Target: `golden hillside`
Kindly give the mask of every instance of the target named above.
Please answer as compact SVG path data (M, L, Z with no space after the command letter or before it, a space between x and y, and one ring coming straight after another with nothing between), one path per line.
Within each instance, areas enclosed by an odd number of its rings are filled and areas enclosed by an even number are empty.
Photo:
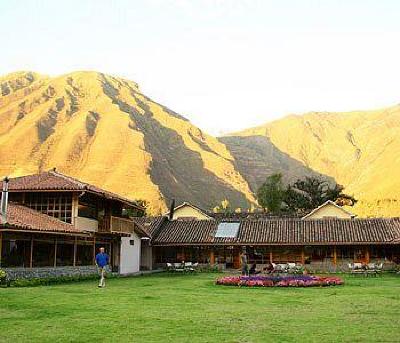
M281 171L289 176L296 170L301 172L302 165L319 173L332 177L339 183L346 187L346 192L353 194L360 200L352 211L362 216L400 216L400 148L400 105L381 110L340 113L309 113L302 116L292 115L268 124L243 131L221 139L226 144L238 160L237 164L241 163L243 154L237 154L238 146L243 147L241 141L252 142L251 150L259 153L258 164L281 161ZM254 171L242 169L242 174L254 188ZM289 162L285 164L282 156L286 156Z
M33 173L55 167L62 172L134 199L144 199L149 200L151 213L159 213L165 210L169 201L174 198L178 201L190 201L199 206L211 208L227 197L234 207L243 207L255 201L248 184L234 166L234 159L224 145L215 138L204 133L183 117L143 95L136 83L96 72L77 72L52 78L31 72L17 72L0 78L0 175L16 176Z

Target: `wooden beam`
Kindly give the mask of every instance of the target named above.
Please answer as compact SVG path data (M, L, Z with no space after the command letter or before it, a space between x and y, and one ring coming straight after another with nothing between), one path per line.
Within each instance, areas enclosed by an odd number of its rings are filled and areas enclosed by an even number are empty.
M302 247L301 254L301 264L304 265L305 263L305 256L304 247Z
M76 266L76 262L77 246L77 237L75 237L74 244L74 248L73 261L73 265L74 267Z
M33 247L34 245L33 240L34 242L33 238L33 234L31 237L30 255L30 268L34 267L33 266Z
M370 257L369 248L368 245L365 249L365 262L367 265L370 261Z
M95 266L96 252L96 237L93 237L93 263Z
M272 251L270 251L269 256L270 263L273 263L273 255Z
M54 253L54 266L55 268L57 264L56 260L57 262L57 238L55 238Z
M337 265L337 251L336 246L334 246L333 257L333 263L336 268Z
M210 256L210 263L211 265L215 264L215 257L214 252L212 249L210 252L209 258Z
M113 255L113 244L114 244L113 240L112 240L109 245L110 247L109 255L110 261L110 266L112 270L114 262Z

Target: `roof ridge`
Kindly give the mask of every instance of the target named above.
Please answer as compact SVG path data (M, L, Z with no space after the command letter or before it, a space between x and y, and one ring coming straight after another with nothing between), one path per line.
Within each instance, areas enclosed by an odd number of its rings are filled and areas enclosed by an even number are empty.
M62 173L54 169L51 170L47 172L55 176L63 178L69 181L77 184L83 188L84 188L91 184L89 184L81 181L75 178L68 175Z

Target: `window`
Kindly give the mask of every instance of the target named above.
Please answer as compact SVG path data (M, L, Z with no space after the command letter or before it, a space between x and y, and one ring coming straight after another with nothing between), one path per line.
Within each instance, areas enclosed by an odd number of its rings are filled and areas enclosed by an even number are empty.
M50 267L54 266L54 243L55 245L54 241L38 241L34 240L33 245L33 267Z
M72 194L67 192L63 193L55 192L44 192L40 193L26 193L25 201L25 205L35 210L43 213L57 218L65 222L70 223L72 222Z
M215 238L236 238L239 230L240 223L236 222L223 222L218 225L217 231L215 235Z
M66 241L64 242L58 241L57 244L57 258L56 265L59 266L71 266L73 265L74 255L74 242L70 242Z
M30 248L31 244L30 240L7 239L3 239L2 246L2 250L1 267L29 267L30 263Z
M87 242L78 242L77 244L76 265L79 266L84 266L93 265L94 263L94 250L93 243Z

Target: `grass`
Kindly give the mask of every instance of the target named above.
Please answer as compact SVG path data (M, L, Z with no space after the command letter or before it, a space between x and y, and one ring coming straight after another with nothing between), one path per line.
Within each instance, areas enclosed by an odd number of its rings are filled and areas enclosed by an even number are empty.
M95 282L89 281L44 287L37 287L0 289L0 342L159 342L321 342L397 342L400 336L400 276L385 276L378 278L346 277L345 286L325 288L240 288L213 285L217 274L199 274L191 276L179 276L159 275L109 280L106 289L98 289Z

